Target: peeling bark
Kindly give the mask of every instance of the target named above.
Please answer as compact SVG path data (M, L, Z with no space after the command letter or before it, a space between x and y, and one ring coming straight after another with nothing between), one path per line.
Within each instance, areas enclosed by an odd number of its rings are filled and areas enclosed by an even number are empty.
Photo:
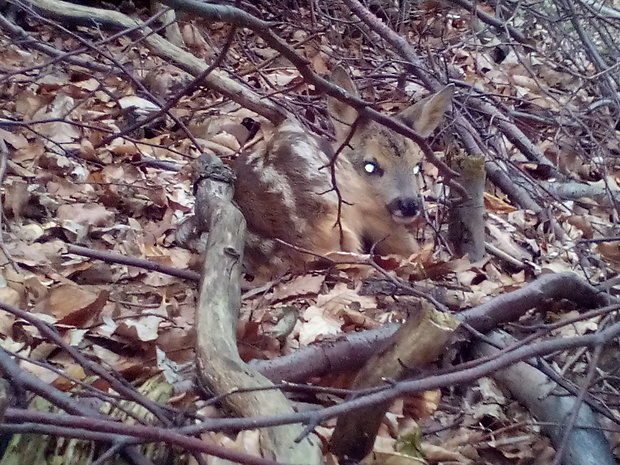
M410 316L408 320L394 335L390 342L373 356L355 378L352 388L359 390L384 385L387 380L398 381L411 374L411 370L417 370L435 361L444 350L458 324L449 314L439 312L424 303L422 309L415 315ZM342 463L361 460L372 450L378 430L391 402L355 411L339 417L330 444L331 451L337 455Z
M485 164L483 156L456 156L452 161L452 168L460 174L459 183L467 190L468 197L459 204L451 208L448 235L456 250L461 255L468 255L471 262L477 262L485 256L484 196L485 178Z

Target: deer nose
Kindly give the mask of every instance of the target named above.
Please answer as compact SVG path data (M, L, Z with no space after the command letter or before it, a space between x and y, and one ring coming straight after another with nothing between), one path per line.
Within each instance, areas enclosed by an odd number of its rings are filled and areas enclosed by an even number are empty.
M400 197L391 201L388 205L388 209L393 216L402 217L414 217L419 213L421 209L419 200L415 198L411 197Z

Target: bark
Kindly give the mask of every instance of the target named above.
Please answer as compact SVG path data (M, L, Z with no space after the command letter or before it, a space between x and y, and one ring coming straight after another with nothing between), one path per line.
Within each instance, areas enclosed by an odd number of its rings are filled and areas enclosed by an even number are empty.
M176 46L182 48L186 46L177 21L175 10L169 9L168 11L164 12L161 19L161 23L165 26L167 40ZM167 7L159 2L151 0L151 11L159 11Z
M201 158L197 181L196 214L208 220L209 232L200 289L199 301L196 316L197 358L198 378L204 387L217 395L228 394L222 401L225 407L241 417L294 413L291 404L280 390L267 390L232 394L236 389L263 388L273 385L269 380L241 360L236 346L236 328L240 305L240 282L245 232L245 221L242 214L231 202L234 190L232 172L215 156ZM312 434L296 443L296 439L303 433L300 425L287 425L262 429L260 443L263 456L280 462L300 464L320 464L321 454L316 438Z
M580 198L589 197L594 199L603 205L609 205L615 203L620 203L620 192L611 177L607 186L602 182L596 183L597 185L574 182L560 183L540 182L542 188L559 198L565 200L576 200Z
M359 369L371 355L381 349L401 326L395 323L377 329L365 331L358 333L354 332L345 334L340 339L313 344L297 350L291 354L268 360L251 360L250 365L276 383L283 381L296 382L303 382L315 376L320 376L330 373L344 372Z
M4 422L5 413L7 409L11 403L13 399L13 395L10 383L5 378L0 378L0 422Z
M497 324L518 320L526 311L541 305L546 301L564 299L572 301L581 307L588 309L606 306L611 303L610 297L589 284L574 273L562 273L542 275L536 280L521 289L495 297L483 304L469 310L462 312L457 316L459 320L470 325L480 332L486 332L496 328Z

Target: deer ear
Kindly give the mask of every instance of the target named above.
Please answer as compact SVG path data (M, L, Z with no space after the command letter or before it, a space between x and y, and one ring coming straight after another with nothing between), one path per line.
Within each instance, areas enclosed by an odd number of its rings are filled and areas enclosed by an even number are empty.
M351 129L351 126L357 118L357 111L350 106L332 97L328 97L328 111L335 128L337 141L344 141ZM340 65L333 70L330 78L332 82L345 90L352 95L358 97L358 92L356 87L349 75Z
M454 89L454 85L448 85L438 92L420 101L401 112L398 116L422 137L428 137L439 125L443 119L445 111L449 108L452 98Z

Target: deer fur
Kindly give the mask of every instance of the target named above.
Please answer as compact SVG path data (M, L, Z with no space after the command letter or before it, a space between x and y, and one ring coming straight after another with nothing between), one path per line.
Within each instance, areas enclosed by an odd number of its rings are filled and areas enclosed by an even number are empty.
M335 164L335 177L342 203L333 188L329 163L338 147L346 140L358 116L355 109L331 97L328 101L328 109L336 130L336 141L333 147L325 141L308 133L295 118L290 118L280 125L264 150L240 156L235 165L237 181L234 199L246 218L248 229L245 254L247 271L256 276L271 277L291 270L298 270L318 257L300 252L301 248L321 256L333 251L362 252L372 245L379 254L398 254L407 258L419 248L407 226L422 212L422 202L414 171L423 158L421 150L413 141L372 121L358 121L348 144L337 156ZM452 87L448 87L406 109L396 116L423 137L428 137L441 122L452 98ZM357 95L356 87L346 72L338 66L332 74L332 81L352 94ZM295 246L289 247L276 239Z

